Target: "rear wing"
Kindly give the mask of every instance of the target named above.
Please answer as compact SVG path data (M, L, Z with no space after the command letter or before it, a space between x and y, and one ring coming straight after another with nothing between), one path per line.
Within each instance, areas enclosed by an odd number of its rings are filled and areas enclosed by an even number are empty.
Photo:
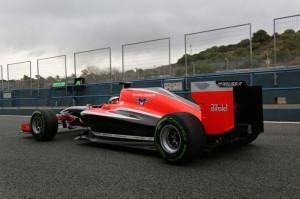
M191 87L192 97L196 103L200 106L202 113L202 122L207 132L211 134L217 134L228 131L239 125L251 125L252 128L261 132L263 131L263 119L262 96L262 90L260 86L249 86L243 81L208 81L206 82L192 82Z

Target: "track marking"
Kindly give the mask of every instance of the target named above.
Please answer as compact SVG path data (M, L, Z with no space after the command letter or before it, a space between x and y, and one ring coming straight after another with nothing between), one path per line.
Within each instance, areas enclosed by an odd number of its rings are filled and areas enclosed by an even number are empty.
M20 115L0 115L0 117L30 117L32 116Z
M277 124L300 124L300 122L296 122L282 121L264 121L264 123Z

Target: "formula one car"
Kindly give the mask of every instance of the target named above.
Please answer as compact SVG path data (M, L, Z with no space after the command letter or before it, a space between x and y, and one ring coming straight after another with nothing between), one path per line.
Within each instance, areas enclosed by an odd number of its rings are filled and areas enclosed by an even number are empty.
M36 140L45 141L53 139L58 131L58 125L64 128L85 127L83 133L76 138L83 139L93 142L118 143L124 143L140 145L152 144L166 161L175 163L188 161L193 159L207 147L216 146L226 144L244 145L253 142L263 130L262 95L262 90L260 86L247 86L245 82L237 81L210 81L206 82L191 82L191 101L168 91L162 88L130 88L129 84L125 83L119 97L113 97L106 103L99 105L74 106L63 110L59 113L55 115L52 111L46 110L38 110L33 113L30 122L22 124L21 128L23 132L31 133Z

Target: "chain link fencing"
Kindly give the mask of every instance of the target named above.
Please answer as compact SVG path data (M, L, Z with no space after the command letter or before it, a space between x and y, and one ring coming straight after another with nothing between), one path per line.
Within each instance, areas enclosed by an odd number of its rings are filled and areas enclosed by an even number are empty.
M171 52L170 45L170 38L161 38L159 39L151 40L133 43L125 44L122 45L122 68L123 78L121 78L125 80L142 79L147 79L152 78L163 77L172 75L171 65L170 50Z
M273 59L274 65L300 65L300 14L297 15L287 16L286 17L276 18L273 21L274 30L273 39L274 51L274 55Z
M8 91L9 91L17 89L32 89L36 84L36 79L32 78L31 65L31 61L25 61L23 62L19 62L7 64L7 80L6 85L2 85L7 88L4 89Z
M37 60L37 74L36 78L38 79L38 88L48 88L52 87L54 83L60 84L61 88L67 86L68 82L67 70L66 55L60 55L58 56L49 57L38 59Z
M219 28L192 33L188 33L184 35L185 47L185 56L180 59L177 63L185 64L185 75L193 75L201 73L207 73L228 70L251 68L252 66L252 43L251 38L252 32L251 27L251 23L247 23L249 24L244 24Z
M109 81L113 80L112 76L111 55L111 49L109 46L108 48L94 49L85 51L77 52L74 53L74 68L76 77L81 77L85 78L86 83L97 83L102 82ZM121 71L117 71L115 70L114 69L115 73L121 73ZM121 76L121 74L114 74L120 76Z

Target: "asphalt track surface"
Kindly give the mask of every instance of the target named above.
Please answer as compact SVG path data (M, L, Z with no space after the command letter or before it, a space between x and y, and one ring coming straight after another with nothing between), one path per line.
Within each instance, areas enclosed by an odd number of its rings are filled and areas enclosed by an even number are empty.
M156 152L112 146L87 144L75 142L71 139L78 133L64 133L58 136L51 142L37 142L27 136L16 134L20 123L29 119L22 117L16 117L0 116L0 198L79 198L210 198L300 198L300 124L286 123L275 124L265 124L265 132L252 144L246 147L238 148L228 147L206 153L195 162L187 165L177 166L167 164L158 156Z

